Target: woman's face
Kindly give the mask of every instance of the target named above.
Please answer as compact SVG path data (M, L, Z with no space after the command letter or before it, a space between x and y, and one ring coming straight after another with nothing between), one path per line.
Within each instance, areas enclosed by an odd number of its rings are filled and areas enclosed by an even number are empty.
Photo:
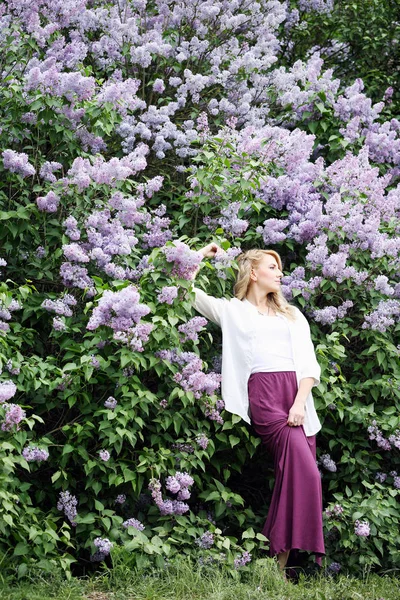
M278 264L274 256L265 254L258 266L252 268L251 277L252 284L257 286L262 291L267 294L271 292L275 292L279 290L281 285L280 280L283 276L282 272L279 268Z

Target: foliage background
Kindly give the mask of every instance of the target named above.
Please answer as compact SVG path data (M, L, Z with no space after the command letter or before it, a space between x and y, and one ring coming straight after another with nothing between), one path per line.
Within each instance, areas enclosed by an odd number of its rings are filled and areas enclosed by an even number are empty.
M8 0L1 6L1 203L2 311L1 354L3 404L0 409L6 430L0 433L0 541L5 568L24 577L29 567L85 570L100 557L93 543L99 536L125 548L132 565L162 564L177 553L199 554L202 561L224 562L233 570L265 542L260 535L272 488L272 464L251 429L233 415L221 411L218 381L221 345L220 331L209 322L196 339L190 273L174 270L164 251L180 239L176 261L185 256L193 271L197 255L189 252L215 239L228 253L214 261L204 261L196 282L214 296L230 296L235 276L234 257L240 248L273 247L282 255L286 275L284 292L308 317L323 377L314 397L323 427L318 439L326 518L327 565L358 572L361 564L380 569L398 569L399 409L399 172L398 69L394 63L399 31L393 3L292 2L84 2L26 2ZM86 326L108 291L128 294L119 307L123 316L138 302L132 284L149 311L140 322L153 325L139 352L105 325L88 330ZM164 495L166 478L179 471L193 476L188 512L162 516L147 487L151 478L160 478ZM77 500L76 525L57 507L61 491L69 491ZM30 444L48 451L48 460L28 462L21 453ZM176 286L178 295L171 305L158 300L164 286ZM18 389L13 397L3 397L4 382L12 380ZM357 535L356 520L369 522L369 536ZM130 517L140 520L146 529L122 526ZM189 322L189 340L183 341L179 326ZM109 396L118 400L115 410L103 406ZM212 532L212 546L207 549L202 535ZM77 302L66 310L66 292ZM99 451L109 451L111 458L102 461ZM179 355L163 354L175 348Z

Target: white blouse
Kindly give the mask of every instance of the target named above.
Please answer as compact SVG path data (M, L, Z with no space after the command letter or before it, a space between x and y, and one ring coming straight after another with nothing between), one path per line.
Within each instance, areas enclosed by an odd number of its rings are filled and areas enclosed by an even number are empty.
M254 317L257 321L256 333L253 342L253 347L251 373L262 372L295 371L290 333L288 323L278 315L274 316L270 316L260 313L256 307L246 299L243 300L254 308Z
M236 298L217 298L210 296L199 288L193 287L193 296L194 306L198 312L222 328L222 372L221 393L227 410L242 417L246 422L250 424L248 390L248 380L253 362L252 356L254 348L254 341L258 327L258 320L254 318L254 305ZM290 332L297 383L303 378L314 377L314 386L319 385L321 369L316 358L307 320L298 308L295 307L296 318L294 322L279 313L279 319L283 319L287 323ZM304 429L307 436L315 435L322 427L316 412L311 391L306 399Z

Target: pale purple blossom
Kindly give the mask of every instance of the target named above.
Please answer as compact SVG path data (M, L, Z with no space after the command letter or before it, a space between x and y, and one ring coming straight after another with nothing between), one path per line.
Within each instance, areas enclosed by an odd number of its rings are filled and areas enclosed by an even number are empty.
M11 431L15 427L18 432L19 429L19 425L21 421L25 418L26 414L24 410L18 405L14 404L4 403L3 406L5 413L3 422L1 426L2 431Z
M34 175L36 172L34 167L29 162L29 158L27 154L23 153L19 153L14 151L10 149L5 149L2 153L4 168L10 171L10 172L19 174L21 177L25 178Z
M248 551L244 551L240 556L234 559L234 567L237 569L244 566L248 563L251 562L251 555Z
M214 534L210 532L206 532L201 535L201 537L196 539L195 542L201 549L208 549L212 547L214 543Z
M368 537L370 534L370 526L368 522L369 521L362 521L356 520L355 522L355 526L354 530L356 535L360 537Z
M76 509L78 502L76 497L72 495L68 490L64 492L60 492L59 496L59 500L57 504L57 509L64 512L65 515L68 519L73 527L76 526L77 508Z
M170 305L173 304L174 299L177 298L178 294L178 287L176 286L164 286L159 294L158 293L157 300L161 303L166 303Z
M122 524L124 528L132 527L138 530L139 531L143 531L145 527L144 526L140 521L134 518L130 518L126 520Z
M116 408L117 404L118 404L116 399L110 396L105 400L104 405L107 408L113 410Z
M109 554L113 546L113 542L106 538L104 538L98 537L94 539L93 544L98 548L99 552L106 556Z
M42 449L35 446L29 446L24 448L22 452L22 456L24 457L27 462L40 462L45 461L49 458L49 453L46 449Z
M9 400L16 394L17 390L17 388L14 382L10 380L6 380L8 381L0 382L0 404Z
M35 200L40 211L51 213L57 212L58 207L60 200L59 196L58 196L52 191L50 191L44 196L39 197Z
M99 457L105 462L107 462L110 458L110 452L104 449L103 449L99 451Z

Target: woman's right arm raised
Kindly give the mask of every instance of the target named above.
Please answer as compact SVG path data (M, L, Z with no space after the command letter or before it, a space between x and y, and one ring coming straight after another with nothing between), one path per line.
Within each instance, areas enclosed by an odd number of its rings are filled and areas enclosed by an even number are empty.
M205 317L220 326L221 326L221 318L222 306L227 300L224 298L219 299L209 295L200 288L194 287L193 292L195 293L194 308ZM220 248L216 243L210 243L199 251L205 259L214 257ZM193 275L193 279L195 278L200 268L200 265Z

